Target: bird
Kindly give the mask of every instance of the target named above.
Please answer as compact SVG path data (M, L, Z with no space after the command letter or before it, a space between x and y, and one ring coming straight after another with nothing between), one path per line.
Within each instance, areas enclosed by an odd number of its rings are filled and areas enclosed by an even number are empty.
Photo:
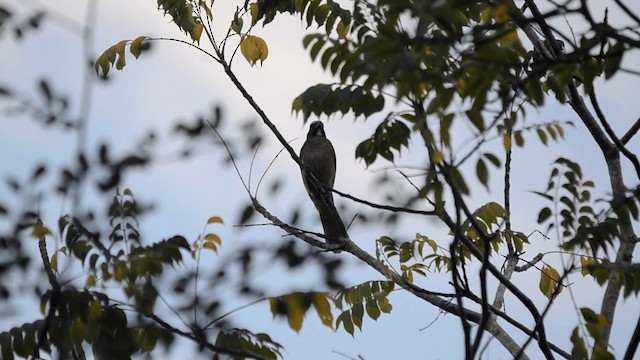
M311 123L307 138L300 151L300 159L302 163L302 176L304 185L311 200L318 211L327 243L332 244L339 243L341 238L349 239L346 229L334 205L333 194L331 190L334 184L336 172L336 156L335 151L331 143L327 138L321 121L315 121Z

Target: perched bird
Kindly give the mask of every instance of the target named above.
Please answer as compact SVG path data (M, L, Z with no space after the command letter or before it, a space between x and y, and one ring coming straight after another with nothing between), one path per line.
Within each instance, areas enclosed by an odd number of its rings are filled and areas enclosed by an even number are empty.
M300 158L303 164L302 176L304 184L311 199L319 213L326 239L328 243L336 243L343 237L349 239L345 227L334 205L333 194L330 190L333 188L336 171L336 157L334 149L331 143L326 137L324 130L323 125L320 121L314 121L311 125L305 142L300 151ZM318 182L313 182L312 175Z

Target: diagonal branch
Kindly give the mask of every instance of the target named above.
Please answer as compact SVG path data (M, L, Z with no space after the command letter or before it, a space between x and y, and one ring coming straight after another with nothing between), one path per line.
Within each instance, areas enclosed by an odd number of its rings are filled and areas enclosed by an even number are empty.
M600 106L594 91L592 90L588 94L595 111L603 127L618 149L621 152L626 156L633 165L635 169L637 175L640 180L640 163L637 157L626 148L624 143L619 139L611 127L600 107Z
M620 139L623 144L627 144L630 140L640 129L640 117L625 134L621 139Z

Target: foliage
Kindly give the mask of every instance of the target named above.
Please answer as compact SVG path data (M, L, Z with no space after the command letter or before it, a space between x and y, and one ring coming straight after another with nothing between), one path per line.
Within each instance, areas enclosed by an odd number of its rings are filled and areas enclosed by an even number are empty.
M637 239L632 222L638 220L640 164L627 145L640 126L633 126L621 137L613 131L597 101L596 85L621 72L623 55L639 46L634 27L615 27L607 18L597 23L586 4L556 5L550 13L541 13L534 0L526 0L523 8L508 0L489 2L465 1L357 0L347 9L332 0L259 0L237 7L225 36L213 34L214 1L158 0L158 7L187 36L187 40L142 36L110 46L95 60L94 71L105 79L112 68L124 69L128 50L137 59L152 41L179 41L213 58L297 164L304 165L234 73L232 63L238 50L251 66L268 60L269 41L255 34L284 14L297 15L308 28L315 26L302 40L311 60L334 76L336 82L312 85L292 101L292 110L307 121L312 117L351 117L376 122L375 130L355 147L355 156L368 166L381 163L398 171L411 187L410 191L394 189L390 201L405 195L405 206L380 205L351 196L345 196L385 215L389 224L404 213L419 214L448 227L446 238L418 233L410 240L385 234L376 237L374 257L349 239L340 248L379 273L382 278L346 288L332 280L338 264L309 253L302 257L291 241L278 247L274 253L292 269L315 260L326 269L326 285L338 292L300 291L269 297L243 283L240 291L268 301L273 317L285 317L291 329L300 332L307 312L313 307L325 327L355 335L355 327L362 331L365 315L374 320L393 310L388 297L395 290L405 292L460 318L466 358L480 358L483 333L490 333L515 358L527 353L528 344L534 341L543 357L612 359L609 344L618 293L629 297L640 292L640 268L631 260ZM184 336L216 356L277 359L284 348L267 334L229 326L221 321L227 314L217 314L218 297L204 305L198 292L198 274L202 250L217 252L223 241L206 226L224 223L220 217L210 217L201 235L190 244L181 234L143 246L137 220L140 210L130 190L117 191L123 173L150 164L152 156L134 153L114 160L102 145L94 162L111 171L97 185L103 192L117 190L109 209L109 237L103 238L83 225L91 218L61 217L57 237L65 242L48 257L45 240L51 233L34 212L25 212L13 235L28 227L39 241L50 289L42 295L43 319L0 334L3 359L56 349L63 354L79 354L86 342L99 354L105 343L116 342L123 346L112 350L122 357L154 350L157 342ZM571 109L585 126L601 151L609 173L611 195L601 195L578 163L561 156L553 163L546 189L535 193L549 203L538 212L537 223L547 227L529 234L512 220L511 171L514 150L528 150L525 139L533 135L551 152L555 141L565 141L565 127L573 121L545 120L530 124L527 112L540 111L549 101ZM571 334L572 351L563 350L547 337L544 318L576 269L606 288L601 313L581 307L579 324ZM151 280L166 276L168 269L185 263L182 253L189 253L197 268L193 275L180 278L173 291L191 299L185 310L217 319L204 326L195 318L186 331L173 326L155 314L160 292ZM256 211L284 231L319 249L336 250L272 215L245 184L252 205L244 207L239 223L246 223ZM569 258L559 272L543 252L530 261L525 258L535 232L557 239L559 251ZM82 152L73 168L62 171L61 191L67 193L80 185L94 163ZM514 271L539 271L539 291L548 301L543 309L536 306L529 288L515 284ZM86 275L83 285L59 283L61 255L80 266ZM566 13L580 16L589 29L568 36L549 24ZM52 123L63 117L65 100L56 96L47 82L41 81L38 92L51 109L58 102L63 112L45 112ZM534 325L503 311L507 289L534 320ZM243 282L248 276L255 249L248 247L231 262L240 267ZM430 290L426 277L445 275L450 279L448 293ZM502 191L503 196L472 207L479 188ZM636 171L633 186L626 185L620 164L625 159ZM105 289L110 285L123 290L127 302L116 302ZM202 120L195 128L180 126L175 130L198 137L204 125ZM405 174L399 159L415 162L408 166L419 170L413 178ZM631 358L640 339L632 337L625 356ZM640 24L637 15L623 5L621 11ZM46 168L36 167L31 178L35 182ZM503 183L495 186L491 175L502 175ZM503 320L514 326L513 333L504 329ZM216 340L205 332L215 326ZM429 211L416 209L416 204L427 204ZM477 268L478 281L467 275ZM0 87L2 97L15 94ZM19 181L12 181L11 186L19 193ZM231 149L222 144L236 166ZM138 317L126 316L125 310L132 310ZM584 103L583 94L589 98L591 109ZM405 156L410 150L418 159ZM193 294L184 290L193 284Z

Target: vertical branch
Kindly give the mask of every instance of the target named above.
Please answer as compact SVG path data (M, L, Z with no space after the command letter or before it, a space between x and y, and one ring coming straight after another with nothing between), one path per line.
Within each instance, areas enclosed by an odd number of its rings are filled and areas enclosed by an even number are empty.
M509 237L509 240L512 240L511 235L510 208L510 179L512 156L512 149L507 149L505 161L504 188L505 225L505 230ZM507 246L508 252L506 260L506 266L503 272L504 277L509 280L510 280L517 264L518 259L515 250L511 241L507 241ZM506 291L506 286L502 283L500 283L497 288L493 304L493 308L501 309L504 303L504 298ZM507 134L510 138L512 135L512 128L508 127Z
M604 156L608 169L612 195L611 205L613 209L623 209L617 212L618 220L620 245L615 258L614 267L624 266L630 264L636 243L636 237L628 211L624 210L624 204L626 188L623 179L620 161L620 150L613 144L603 129L599 126L594 117L587 107L574 82L570 80L568 87L570 98L569 104L579 117L599 147ZM595 348L606 350L608 345L621 287L621 280L619 271L611 271L603 298L600 312L605 318L608 324L601 332L599 339L595 344ZM547 23L533 0L525 0L527 5L549 44L556 53L562 55L556 42L551 28ZM582 0L582 11L588 15L587 3ZM539 42L535 33L531 35L527 31L527 35L536 37L530 39L534 44ZM518 21L520 27L531 27L528 23ZM624 145L624 140L628 140L626 134L621 141Z
M94 59L93 50L94 25L95 27L98 11L98 0L89 0L87 3L84 25L82 35L83 52L82 67L83 72L80 93L80 107L76 126L77 136L77 160L86 152L88 134L87 125L89 119L93 93L92 86L95 80L92 63ZM78 216L84 180L83 182L84 177L79 177L76 188L72 195L71 207L71 214Z

